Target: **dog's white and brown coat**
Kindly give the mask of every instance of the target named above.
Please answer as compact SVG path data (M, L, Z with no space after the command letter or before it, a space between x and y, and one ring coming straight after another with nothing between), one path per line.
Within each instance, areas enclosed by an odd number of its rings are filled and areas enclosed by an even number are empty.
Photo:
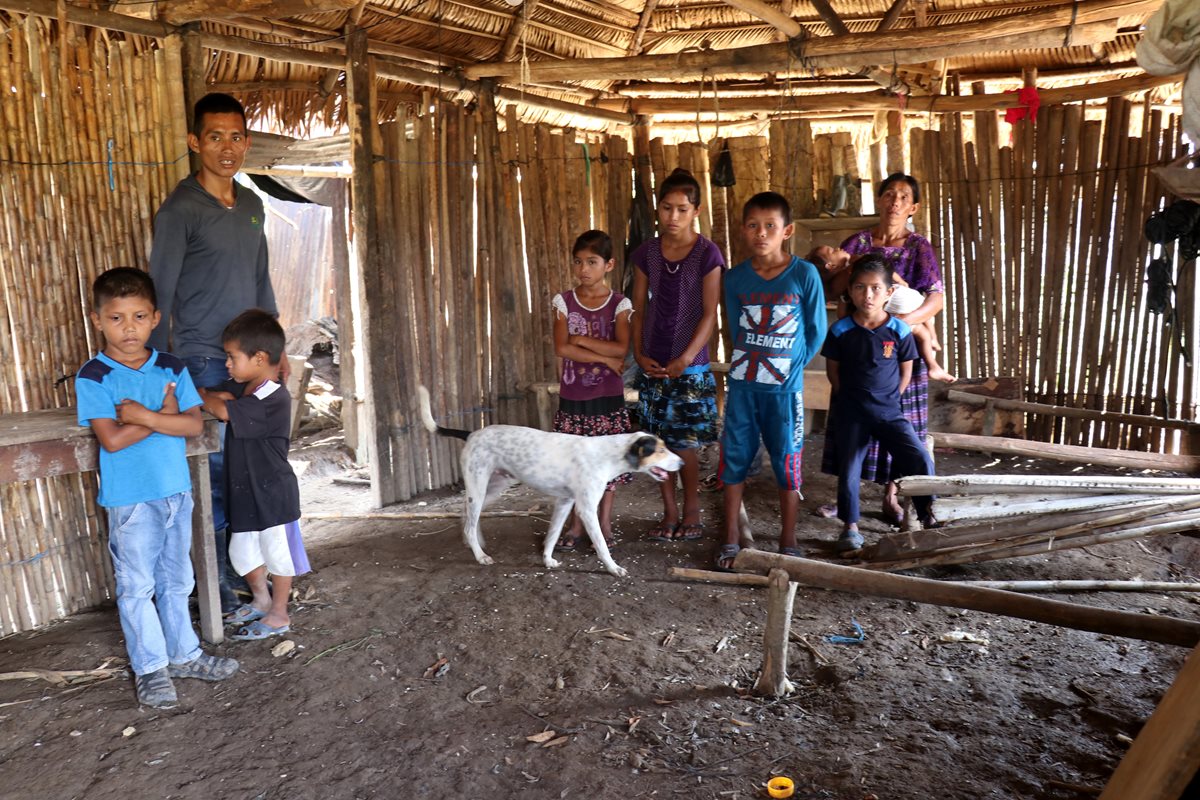
M627 571L614 562L599 526L597 510L608 482L624 472L644 472L660 482L682 466L682 459L670 452L660 439L644 432L593 437L547 432L522 426L492 425L473 432L442 428L433 418L427 389L421 385L417 391L422 422L430 432L467 440L460 459L465 488L463 523L464 538L479 564L495 563L483 550L479 521L482 510L491 500L517 481L557 499L543 549L543 562L548 569L559 566L552 553L573 505L598 556L609 573L623 578Z

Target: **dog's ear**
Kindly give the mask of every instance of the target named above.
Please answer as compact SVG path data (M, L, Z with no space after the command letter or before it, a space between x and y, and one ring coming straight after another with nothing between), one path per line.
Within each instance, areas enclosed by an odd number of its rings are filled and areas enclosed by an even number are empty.
M642 461L652 455L657 450L658 440L655 436L644 435L638 437L632 441L627 451L626 457L631 467L635 469L641 465Z

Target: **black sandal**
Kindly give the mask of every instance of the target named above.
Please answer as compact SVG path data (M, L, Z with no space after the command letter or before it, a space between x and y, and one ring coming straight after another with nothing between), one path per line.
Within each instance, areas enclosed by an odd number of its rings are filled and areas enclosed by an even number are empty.
M571 552L579 549L580 536L562 536L555 545L554 551Z
M717 571L726 572L733 572L732 565L733 561L742 548L737 544L723 544L717 549L714 559L714 567Z

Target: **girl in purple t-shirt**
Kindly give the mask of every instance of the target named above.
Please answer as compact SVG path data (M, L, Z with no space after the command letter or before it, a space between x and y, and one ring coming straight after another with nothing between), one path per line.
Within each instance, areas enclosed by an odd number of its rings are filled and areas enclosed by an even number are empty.
M639 412L643 429L660 437L683 461L681 472L684 490L682 519L677 505L674 480L660 483L664 505L663 519L649 532L648 539L663 542L700 539L703 534L699 505L699 447L716 441L716 389L709 365L708 342L715 328L724 260L718 247L693 229L700 207L700 185L687 170L677 169L659 186L657 212L661 235L640 245L629 257L635 267L633 297L633 352L642 372L637 384L640 394Z
M573 269L577 282L574 290L555 295L553 299L555 354L561 359L559 408L555 415L553 427L556 432L587 436L599 436L626 433L633 429L624 402L624 390L621 372L630 341L632 306L629 300L606 285L606 276L614 267L612 240L604 231L592 230L578 236L572 251ZM611 532L611 511L616 485L628 483L632 476L626 473L609 482L598 509L599 523L608 545L614 544ZM558 540L555 550L575 550L584 532L579 516L573 513L570 529Z

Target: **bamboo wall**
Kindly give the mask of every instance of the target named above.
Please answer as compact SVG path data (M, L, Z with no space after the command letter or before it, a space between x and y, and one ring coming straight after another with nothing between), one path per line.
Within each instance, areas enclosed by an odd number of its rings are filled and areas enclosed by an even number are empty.
M58 24L27 17L0 37L0 86L6 87L0 109L0 314L0 414L73 405L73 383L69 379L97 346L85 313L90 283L101 270L120 265L146 266L150 243L152 215L162 198L186 172L178 45L168 40L161 49L135 55L128 44L115 42L95 31L68 25L65 37L51 36ZM102 519L95 508L95 475L75 475L0 486L0 635L30 628L112 597L112 579Z
M592 227L608 230L616 242L616 286L624 268L621 250L632 190L631 163L626 142L622 138L590 136L578 142L574 132L521 123L511 116L501 126L490 103L480 103L475 111L431 100L433 112L399 119L380 128L383 153L375 172L381 217L381 258L395 291L392 327L384 332L395 336L396 378L387 479L395 483L381 494L401 499L458 481L457 445L423 432L412 405L418 383L431 387L436 418L447 427L473 429L489 423L536 424L529 387L533 382L558 380L552 342L551 297L573 286L570 248L576 236Z
M940 257L947 284L947 311L939 316L945 363L952 373L974 376L1009 375L1025 379L1027 401L1190 420L1196 418L1196 372L1186 361L1196 339L1196 288L1193 265L1178 269L1175 302L1181 313L1174 327L1146 311L1144 275L1152 250L1142 232L1146 218L1164 203L1165 190L1149 169L1185 152L1178 119L1118 98L1109 101L1104 114L1089 118L1080 104L1041 107L1035 124L1025 120L1013 126L1000 122L995 112L939 116L937 130L912 129L910 143L913 171L926 192L917 228L928 233ZM1062 443L1168 452L1178 451L1177 433L1100 423L1030 418L1029 437ZM1129 136L1131 115L1142 120L1137 135Z

